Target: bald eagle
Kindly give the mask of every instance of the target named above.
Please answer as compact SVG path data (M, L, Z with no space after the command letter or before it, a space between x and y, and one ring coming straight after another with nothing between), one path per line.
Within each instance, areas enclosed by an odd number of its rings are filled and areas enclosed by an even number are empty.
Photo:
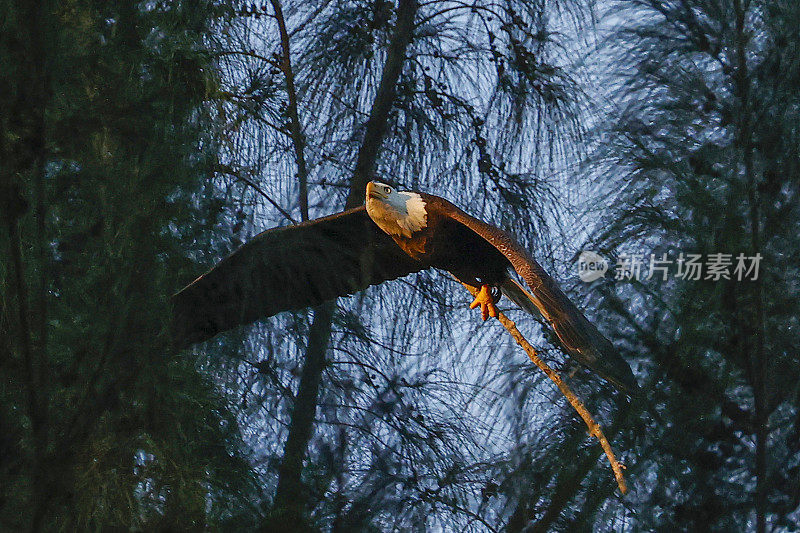
M292 226L270 229L258 235L173 297L173 326L176 343L182 347L211 338L218 333L284 311L317 305L340 296L350 295L371 286L430 268L447 270L460 281L480 289L470 308L480 307L483 319L497 316L496 303L502 293L530 314L540 314L554 331L565 352L623 391L632 392L638 387L629 367L606 338L592 325L537 262L506 232L469 215L445 199L420 192L400 191L382 182L369 182L366 191L366 205ZM528 285L527 290L509 274L512 269Z

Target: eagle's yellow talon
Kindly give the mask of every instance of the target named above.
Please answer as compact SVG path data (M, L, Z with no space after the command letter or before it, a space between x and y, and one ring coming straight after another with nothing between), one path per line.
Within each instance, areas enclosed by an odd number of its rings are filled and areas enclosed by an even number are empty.
M484 321L491 317L496 319L498 315L498 311L494 303L494 299L491 294L489 286L484 284L470 305L470 309L473 309L479 306L481 307L481 316Z

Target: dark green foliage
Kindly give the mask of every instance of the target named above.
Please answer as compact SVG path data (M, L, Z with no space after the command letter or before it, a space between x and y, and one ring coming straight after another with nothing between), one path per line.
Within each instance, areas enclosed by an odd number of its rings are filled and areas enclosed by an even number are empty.
M633 529L723 531L770 528L794 532L799 526L797 419L800 376L796 328L800 297L798 287L800 158L797 131L800 114L797 89L800 43L796 29L800 16L796 2L713 2L677 0L639 2L626 16L632 21L616 43L618 56L626 60L623 106L613 132L608 171L624 176L615 183L624 190L593 246L614 257L622 253L669 253L674 261L679 253L725 253L763 256L758 281L713 281L651 280L636 284L615 282L602 285L609 330L626 343L639 362L649 395L636 429L629 435L638 463L632 472L639 487Z
M23 529L188 528L219 527L250 510L247 495L253 493L235 419L207 375L168 348L168 296L197 270L190 257L195 250L209 248L222 205L210 187L211 163L216 160L215 124L206 103L217 87L206 38L218 14L211 5L119 2L43 2L29 7L6 1L0 31L0 70L2 190L17 190L29 205L26 214L3 221L0 265L2 360L2 451L0 461L0 529Z

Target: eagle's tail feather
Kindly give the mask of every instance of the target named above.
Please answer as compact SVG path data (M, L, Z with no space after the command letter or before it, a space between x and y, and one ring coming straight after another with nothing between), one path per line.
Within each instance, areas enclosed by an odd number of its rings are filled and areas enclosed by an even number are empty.
M638 387L629 367L619 355L613 346L582 314L563 294L551 294L543 285L535 296L509 276L501 285L501 290L506 296L530 314L543 316L551 325L567 352L574 357L622 390L634 395L638 393Z

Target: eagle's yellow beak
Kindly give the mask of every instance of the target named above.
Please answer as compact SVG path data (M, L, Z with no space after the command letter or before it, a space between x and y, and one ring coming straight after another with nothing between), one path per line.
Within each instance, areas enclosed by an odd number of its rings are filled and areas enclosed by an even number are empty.
M385 197L379 187L373 181L369 181L366 188L366 193L367 199L373 198L374 199L382 199Z

